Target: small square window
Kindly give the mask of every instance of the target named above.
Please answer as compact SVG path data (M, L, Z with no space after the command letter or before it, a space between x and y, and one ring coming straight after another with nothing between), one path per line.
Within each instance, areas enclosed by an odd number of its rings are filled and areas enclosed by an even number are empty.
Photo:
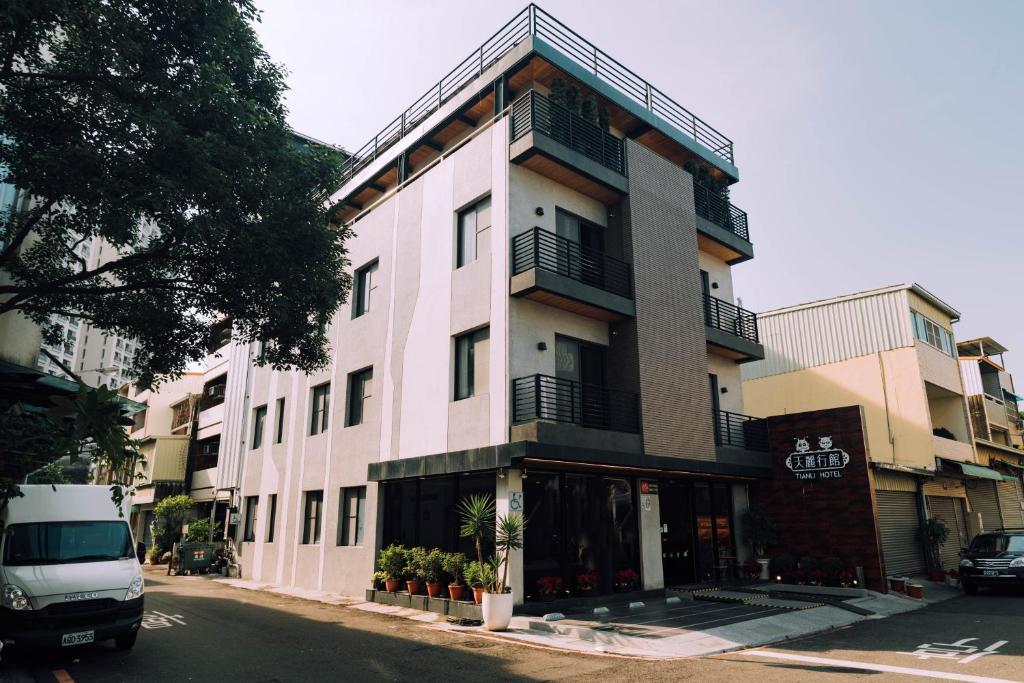
M322 514L323 494L323 490L316 490L305 492L302 544L316 544L320 542Z
M461 335L455 338L455 361L454 400L460 400L480 394L486 393L488 360L487 345L489 338L489 328L484 328Z
M365 514L366 486L342 488L339 503L340 507L339 514L339 532L338 545L347 546L362 546Z
M349 374L347 414L346 419L346 426L353 426L361 424L364 420L365 402L372 394L372 386L373 372L372 367Z
M257 449L262 446L263 434L267 411L267 405L257 407L254 411L253 428L252 445L252 449Z
M285 397L277 398L275 410L275 427L274 444L282 443L284 434L285 416Z
M276 519L276 510L277 494L270 494L268 497L268 507L267 542L270 543L274 542Z
M310 435L316 435L326 431L329 423L329 404L330 382L316 386L312 390L312 404L310 430Z
M456 270L474 261L481 255L489 252L489 229L491 225L490 197L486 197L458 213L456 232Z
M258 496L246 496L245 519L243 541L250 542L255 541L255 533L257 520L258 500Z
M373 298L373 293L377 285L377 280L378 262L375 261L358 270L355 275L355 285L354 290L355 298L353 304L353 318L362 316L370 311Z

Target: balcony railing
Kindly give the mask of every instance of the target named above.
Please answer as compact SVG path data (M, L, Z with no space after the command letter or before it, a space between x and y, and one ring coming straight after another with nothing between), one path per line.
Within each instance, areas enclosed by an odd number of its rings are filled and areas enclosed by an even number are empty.
M584 427L634 433L639 433L639 417L638 396L632 393L619 391L596 385L584 384L574 381L539 374L512 380L513 423L521 423L536 420L547 420L556 422L576 424Z
M750 241L748 227L747 214L716 193L698 182L693 182L696 214L731 232L745 241Z
M531 89L512 104L511 125L511 141L515 141L532 130L542 133L571 149L622 175L626 175L625 150L623 140L612 135L594 123L567 109Z
M362 147L351 155L342 166L342 181L345 182L387 150L522 41L534 36L540 38L567 58L645 109L660 117L728 163L734 163L733 142L698 117L535 5L531 4L507 23Z
M755 343L759 343L756 314L727 302L705 294L704 299L704 306L705 324L709 326L729 333Z
M539 227L534 228L515 237L512 241L514 275L536 268L559 274L577 281L626 298L632 298L632 278L629 264L608 256L598 250L583 246Z
M737 447L752 451L768 452L769 448L768 432L766 420L721 410L715 410L713 415L716 445Z

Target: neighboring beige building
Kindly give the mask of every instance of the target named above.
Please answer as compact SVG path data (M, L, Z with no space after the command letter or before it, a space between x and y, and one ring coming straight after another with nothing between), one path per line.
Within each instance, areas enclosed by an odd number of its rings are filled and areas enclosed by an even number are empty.
M943 519L950 531L950 538L941 551L944 565L957 566L959 550L981 526L982 520L970 501L968 491L1001 479L1002 475L980 464L974 445L974 436L954 340L953 324L959 320L960 313L919 285L909 283L769 311L758 315L760 335L765 348L765 359L742 366L744 398L748 413L763 416L853 405L864 407L869 454L878 503L878 514L884 554L889 572L915 573L925 569L916 533L923 514Z
M981 512L983 526L990 528L1001 526L1024 528L1024 489L1021 478L1024 473L1024 433L1013 376L1005 369L1003 355L1008 350L989 336L957 343L961 371L968 400L976 447L980 463L1001 471L1004 481L989 482L968 491L973 507Z

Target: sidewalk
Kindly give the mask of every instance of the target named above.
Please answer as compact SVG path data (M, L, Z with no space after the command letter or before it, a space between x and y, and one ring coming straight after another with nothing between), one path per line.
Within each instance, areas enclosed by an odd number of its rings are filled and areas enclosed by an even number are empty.
M813 587L773 585L758 591L697 591L698 598L691 594L658 597L589 614L530 616L514 616L507 632L487 632L480 627L450 624L443 615L408 608L369 603L361 599L319 591L285 588L255 581L218 577L181 577L187 580L210 580L241 589L266 591L319 602L415 620L435 628L584 653L667 659L704 656L775 643L847 626L866 619L879 619L923 608L927 605L955 597L961 592L945 585L925 582L925 600L915 600L905 596L853 589L844 594L832 589L817 589ZM792 594L791 599L767 596L768 589ZM749 615L750 608L764 608L766 616ZM845 608L824 602L829 599L842 601Z

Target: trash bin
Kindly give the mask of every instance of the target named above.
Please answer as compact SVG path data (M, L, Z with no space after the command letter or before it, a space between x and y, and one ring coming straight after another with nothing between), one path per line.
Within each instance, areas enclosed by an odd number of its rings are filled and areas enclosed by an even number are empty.
M208 571L212 565L214 560L214 545L207 543L187 543L181 545L179 549L179 561L178 574L188 571Z

